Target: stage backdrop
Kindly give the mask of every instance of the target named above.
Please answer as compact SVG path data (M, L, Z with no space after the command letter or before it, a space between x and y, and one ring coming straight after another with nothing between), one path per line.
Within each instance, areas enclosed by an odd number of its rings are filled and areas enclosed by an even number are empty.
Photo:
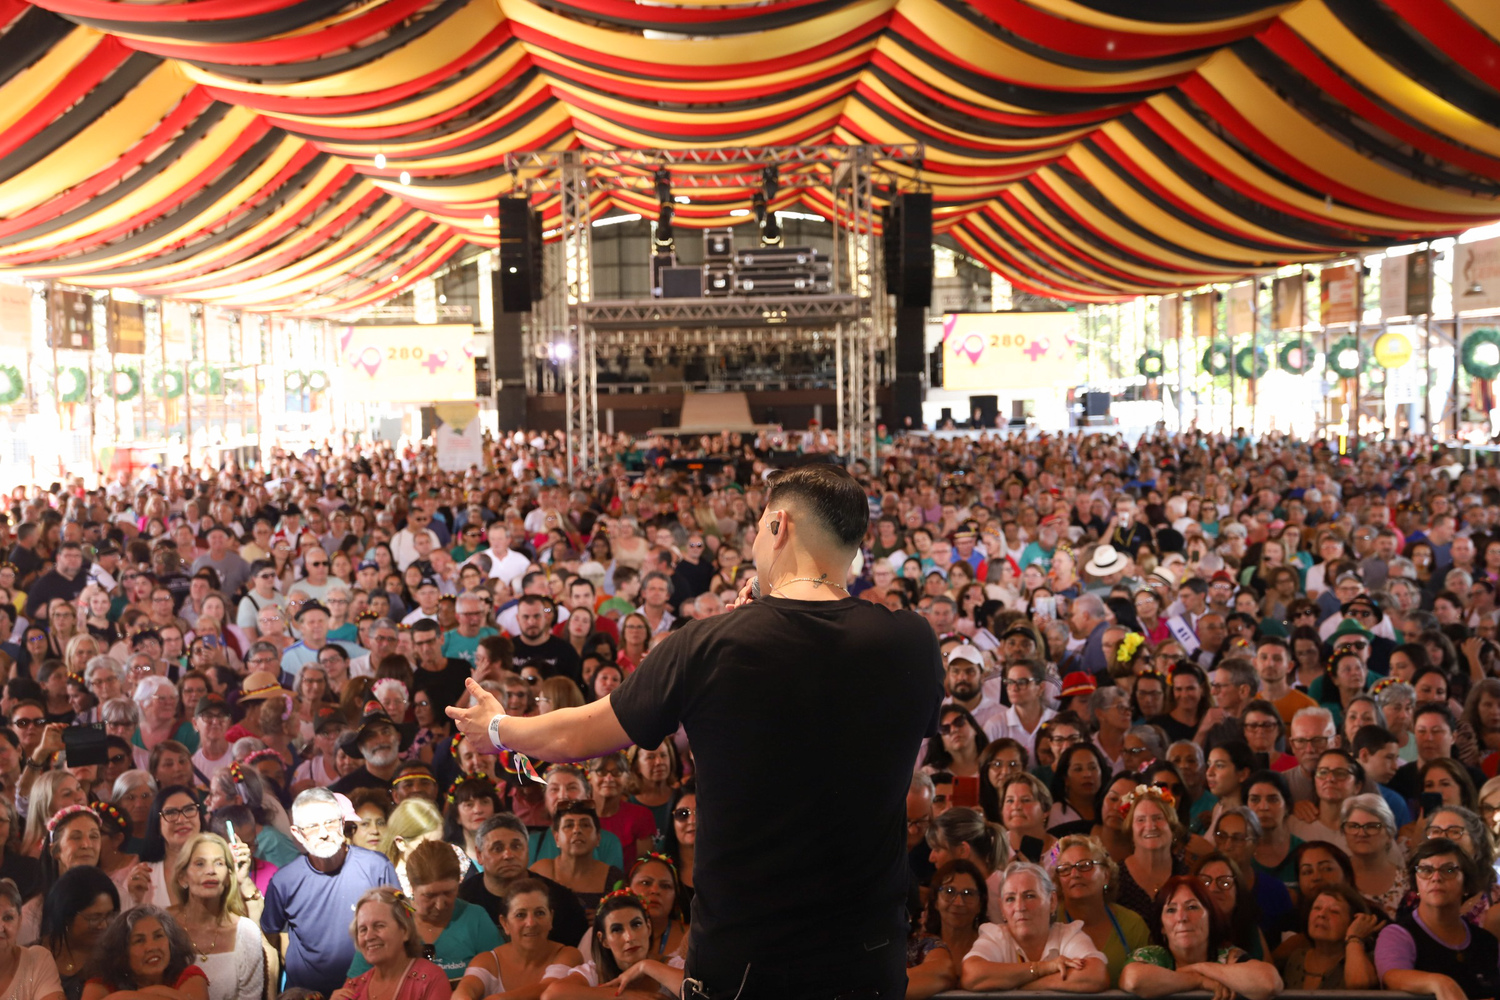
M956 313L945 315L943 349L943 389L969 391L1037 388L1047 386L1078 384L1075 346L1078 314L1068 311L1041 312Z
M349 327L341 339L341 367L346 398L352 402L433 402L475 399L472 337L475 333L471 324Z

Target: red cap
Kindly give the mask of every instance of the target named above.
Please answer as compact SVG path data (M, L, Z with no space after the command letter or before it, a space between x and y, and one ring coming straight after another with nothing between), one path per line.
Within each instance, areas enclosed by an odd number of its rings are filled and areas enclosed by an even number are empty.
M1068 674L1064 679L1060 697L1066 697L1083 694L1090 694L1097 690L1097 683L1091 674L1081 671L1076 671Z

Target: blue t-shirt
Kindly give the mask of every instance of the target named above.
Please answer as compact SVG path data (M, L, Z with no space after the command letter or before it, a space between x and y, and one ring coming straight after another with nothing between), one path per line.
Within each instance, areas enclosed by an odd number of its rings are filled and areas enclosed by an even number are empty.
M503 942L496 923L491 920L483 908L460 899L456 901L453 914L448 925L433 944L434 954L430 960L442 968L451 984L461 980L470 962L476 955L500 946ZM347 975L352 978L362 974L371 967L357 950Z
M356 903L366 890L381 885L400 886L397 875L389 860L382 854L359 847L350 847L338 872L326 875L313 868L306 857L300 857L275 873L267 887L261 925L266 934L289 933L286 961L286 988L301 987L328 995L343 985L356 951L349 931Z

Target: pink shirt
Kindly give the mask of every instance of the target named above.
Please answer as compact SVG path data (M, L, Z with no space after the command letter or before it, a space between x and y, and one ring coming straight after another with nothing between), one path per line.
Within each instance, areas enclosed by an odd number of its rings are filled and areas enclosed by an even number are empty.
M432 962L421 958L412 959L392 1000L450 1000L452 992L447 979L441 968ZM355 1000L368 1000L371 980L376 970L372 968L359 976L346 981L344 987L352 991Z

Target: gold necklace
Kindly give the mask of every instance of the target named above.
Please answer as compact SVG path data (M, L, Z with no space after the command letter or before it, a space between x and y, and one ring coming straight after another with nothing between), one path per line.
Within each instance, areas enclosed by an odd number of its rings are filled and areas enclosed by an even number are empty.
M847 592L846 588L827 579L827 572L818 578L799 577L783 581L775 585L772 589L772 593L782 590L789 584L799 582L808 582L813 584L815 589L819 589L826 584L831 588Z

